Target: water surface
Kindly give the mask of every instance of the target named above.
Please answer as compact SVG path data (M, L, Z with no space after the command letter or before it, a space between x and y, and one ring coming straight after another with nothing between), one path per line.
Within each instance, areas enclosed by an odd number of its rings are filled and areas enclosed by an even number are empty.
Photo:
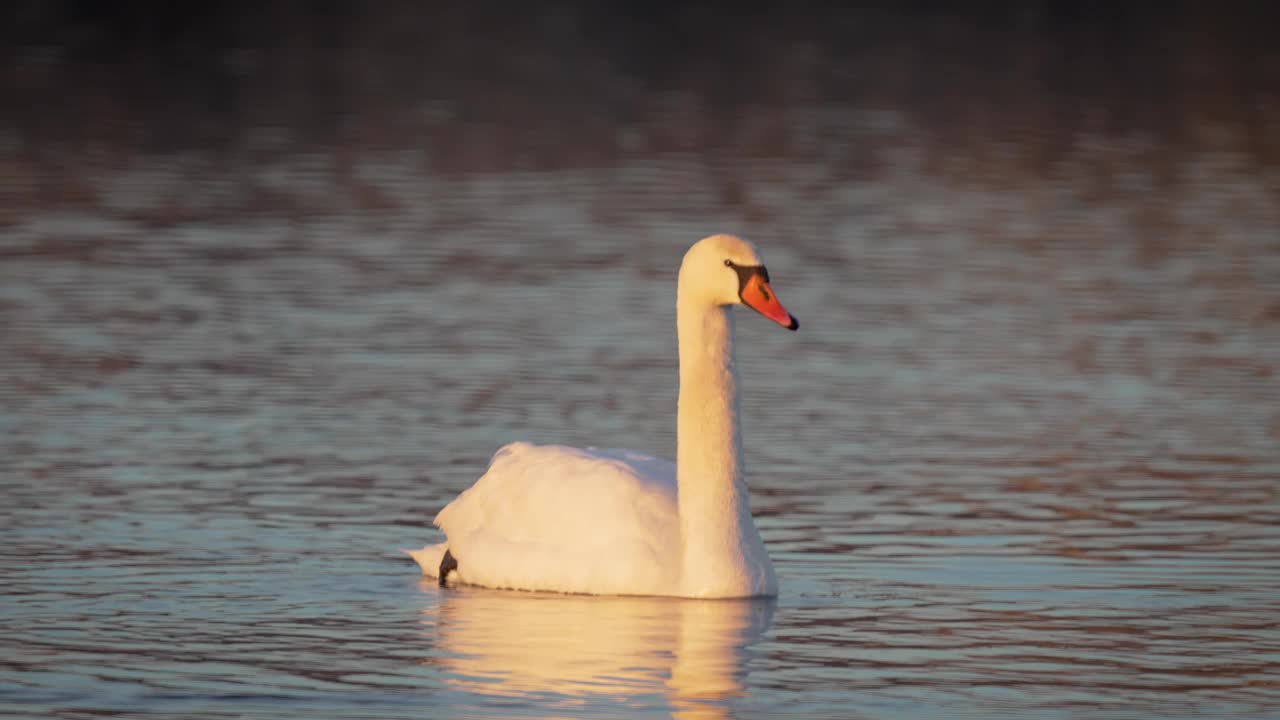
M787 219L758 232L780 298L804 323L794 335L746 313L738 320L749 474L757 520L783 583L777 601L701 602L651 598L589 598L434 587L396 549L432 541L431 515L478 476L495 448L517 439L674 453L674 274L683 247L711 230L742 228L743 217L694 193L646 203L647 192L702 172L674 160L593 173L520 174L452 182L402 178L385 186L409 199L398 212L149 224L120 211L49 213L7 227L0 244L1 517L0 712L12 717L911 717L1275 717L1280 714L1280 406L1276 223L1230 225L1230 206L1201 207L1188 226L1218 228L1225 241L1172 243L1156 256L1118 238L1131 229L1115 207L1066 205L1020 229L993 233L981 222L1027 196L899 182L832 184L819 195L778 191ZM121 178L116 206L137 202Z

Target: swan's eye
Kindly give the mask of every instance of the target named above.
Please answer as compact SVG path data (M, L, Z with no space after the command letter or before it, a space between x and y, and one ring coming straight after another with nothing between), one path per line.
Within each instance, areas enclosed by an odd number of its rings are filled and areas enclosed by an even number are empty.
M734 267L734 263L729 259L725 259L723 264L727 267Z

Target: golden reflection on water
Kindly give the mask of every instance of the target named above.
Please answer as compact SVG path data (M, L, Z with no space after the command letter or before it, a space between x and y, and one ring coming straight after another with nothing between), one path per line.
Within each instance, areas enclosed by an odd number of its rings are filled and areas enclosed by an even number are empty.
M725 701L742 695L752 646L769 628L774 608L773 600L693 600L651 597L604 597L497 591L475 588L457 588L442 592L439 602L423 608L423 623L436 648L430 663L440 664L449 685L468 692L507 697L553 697L560 703L571 705L589 698L613 700L633 706L639 697L663 695L678 718L717 718L730 716ZM424 580L423 590L432 593L434 586Z

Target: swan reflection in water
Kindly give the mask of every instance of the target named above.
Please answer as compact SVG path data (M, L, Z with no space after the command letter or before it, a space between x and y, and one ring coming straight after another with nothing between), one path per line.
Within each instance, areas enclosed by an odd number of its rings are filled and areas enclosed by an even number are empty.
M658 597L610 597L498 591L464 586L439 592L434 581L423 581L424 592L439 593L439 602L423 609L424 624L436 647L429 663L440 668L449 686L469 692L502 697L536 697L538 701L577 707L588 701L625 703L633 707L646 697L664 697L679 718L729 717L726 702L742 695L753 645L762 639L770 624L775 605L773 599L699 600Z

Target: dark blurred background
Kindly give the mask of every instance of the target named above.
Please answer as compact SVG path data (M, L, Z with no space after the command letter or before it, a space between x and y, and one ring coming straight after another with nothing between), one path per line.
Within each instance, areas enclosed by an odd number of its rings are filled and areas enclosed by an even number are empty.
M904 114L911 126L891 139L923 149L926 169L968 183L998 183L1051 174L1089 136L1128 142L1087 169L1104 184L1122 162L1139 163L1161 182L1174 182L1181 157L1199 150L1231 151L1244 172L1276 167L1280 159L1280 12L1269 2L891 2L855 4L629 3L234 2L187 4L145 1L110 3L18 0L4 9L0 119L4 179L0 221L33 209L94 203L89 175L125 164L136 154L200 150L200 173L306 150L334 154L334 173L350 172L350 155L369 150L419 150L424 172L447 173L609 166L629 156L676 151L722 160L758 157L821 161L839 176L868 177L883 169L883 131L838 113L886 109ZM350 201L378 206L376 191ZM725 199L737 201L740 190L726 182Z

